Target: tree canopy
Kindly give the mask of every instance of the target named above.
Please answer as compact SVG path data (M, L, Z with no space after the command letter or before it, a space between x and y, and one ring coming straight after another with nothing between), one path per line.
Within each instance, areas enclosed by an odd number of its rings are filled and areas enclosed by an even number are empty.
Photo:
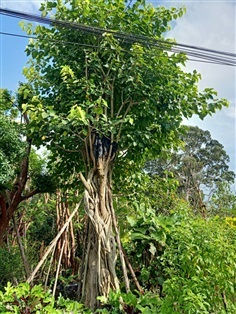
M203 92L198 92L197 84L201 76L197 72L187 73L181 69L186 62L186 55L167 52L158 47L150 47L147 42L143 43L136 40L135 35L144 35L149 39L164 39L162 34L170 29L171 21L183 14L184 9L167 9L163 7L154 7L144 1L137 1L133 4L128 5L122 0L114 1L49 1L41 6L44 15L53 12L56 20L67 22L66 26L53 25L49 28L39 25L35 27L24 26L29 33L38 36L36 41L31 40L26 49L27 54L32 57L28 67L23 71L38 93L39 103L27 108L31 115L31 127L35 134L39 134L39 143L48 144L61 158L62 168L66 166L69 171L80 164L78 152L82 150L84 141L92 131L104 136L119 144L119 149L126 152L122 160L140 161L147 153L154 155L174 141L183 117L189 118L195 113L202 118L227 104L226 100L216 100L216 92L208 88ZM101 27L105 29L102 35L96 35L95 31L89 34L71 26L70 22L83 24L93 27ZM128 39L115 38L116 33L128 34ZM115 32L108 32L111 28Z
M0 166L1 164L0 173L0 191L5 190L13 179L19 169L20 165L20 161L23 156L24 152L24 144L21 138L22 136L22 131L19 124L14 121L15 115L14 100L7 89L1 89L0 92L0 149Z

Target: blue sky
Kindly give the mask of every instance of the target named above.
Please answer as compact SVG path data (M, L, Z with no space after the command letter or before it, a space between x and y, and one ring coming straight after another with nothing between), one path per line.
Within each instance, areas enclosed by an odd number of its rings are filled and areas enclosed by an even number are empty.
M168 37L175 38L179 43L190 44L197 46L218 50L236 53L236 2L228 0L219 1L217 0L161 1L150 0L149 2L158 5L161 3L167 6L180 6L185 5L187 9L187 14L176 22L174 28L168 35ZM227 66L214 65L192 62L188 62L187 71L191 71L195 69L202 74L202 79L199 85L200 90L206 87L212 87L216 89L219 97L226 98L230 101L230 107L218 112L211 117L206 117L203 122L195 116L185 124L197 125L201 128L210 131L213 138L223 144L231 160L230 165L231 170L236 171L236 114L235 110L236 102L236 77L235 68ZM17 89L18 81L23 81L22 70L26 63L27 59L24 52L25 47L27 44L27 39L0 35L0 87L9 89L14 92ZM0 8L6 8L38 14L38 10L41 1L29 0L25 1L19 0L0 0ZM0 15L0 31L21 34L23 34L18 24L20 20Z

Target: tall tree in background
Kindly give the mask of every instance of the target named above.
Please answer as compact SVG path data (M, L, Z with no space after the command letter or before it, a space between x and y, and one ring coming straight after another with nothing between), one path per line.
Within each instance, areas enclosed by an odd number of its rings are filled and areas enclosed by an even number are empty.
M53 23L50 28L39 25L35 27L24 25L25 30L37 37L35 41L31 40L26 49L27 54L31 57L28 68L24 70L26 76L38 94L38 103L23 108L30 116L30 130L34 140L49 147L60 171L65 179L74 172L76 178L80 177L85 187L85 209L87 216L87 234L82 271L80 296L90 308L94 309L98 304L97 295L107 296L111 289L119 289L119 282L115 271L116 251L118 245L125 278L125 267L122 254L112 198L112 171L124 170L126 166L137 164L143 167L143 162L147 156L156 156L164 147L169 147L176 137L183 117L191 117L194 112L202 118L227 104L226 100L217 100L213 89L206 89L203 93L198 93L197 84L200 77L196 71L187 74L181 69L187 60L184 54L170 54L159 47L149 46L149 39L165 39L161 36L170 28L170 21L183 15L184 9L167 9L163 7L155 8L141 0L128 5L122 0L102 0L92 1L74 0L66 1L48 1L42 5L41 10L44 16L52 11L56 20L67 21L66 25ZM89 34L67 23L70 22L81 23L91 27ZM150 37L144 41L134 35L144 35ZM102 31L96 27L111 29L115 32ZM126 289L129 290L129 284L126 279ZM123 33L132 34L127 37Z
M196 210L200 208L204 205L204 197L209 200L211 196L217 189L220 183L233 183L235 176L234 172L229 170L229 158L222 144L212 138L209 131L204 131L198 127L188 126L181 137L183 144L181 148L175 152L170 152L164 157L151 161L146 164L146 170L150 173L154 173L162 176L171 171L179 182L179 191L185 198Z

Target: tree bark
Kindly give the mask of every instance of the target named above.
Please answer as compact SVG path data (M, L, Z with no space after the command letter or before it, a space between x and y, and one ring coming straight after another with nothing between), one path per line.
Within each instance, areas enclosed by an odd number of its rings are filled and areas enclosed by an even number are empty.
M27 182L28 178L29 158L30 153L31 149L31 139L27 139L27 144L25 155L21 163L20 172L15 181L10 191L5 191L0 194L0 247L5 243L8 232L10 222L14 214L17 210L18 206L22 201L26 200L39 192L36 190L31 191L25 195L23 195Z
M92 147L90 146L87 152L90 152L88 164L92 162L93 166L88 173L86 180L80 172L80 177L85 187L84 204L85 202L85 210L88 217L88 228L84 258L82 265L82 283L79 295L87 307L93 310L99 306L97 296L103 296L107 297L111 289L114 290L119 290L119 283L115 270L117 255L116 241L113 230L112 210L113 208L111 193L112 195L112 162L115 152L114 147L116 146L110 140L104 137L100 138L97 134L94 138ZM91 138L89 142L91 144Z
M6 241L8 233L9 225L11 218L12 220L13 215L16 210L19 203L20 202L17 202L18 197L15 197L14 203L11 203L9 207L8 201L5 195L0 195L0 246L3 246Z
M0 207L1 211L0 218L0 246L2 246L4 242L5 237L7 232L8 223L7 214L7 207L5 199L6 198L2 195L0 195Z

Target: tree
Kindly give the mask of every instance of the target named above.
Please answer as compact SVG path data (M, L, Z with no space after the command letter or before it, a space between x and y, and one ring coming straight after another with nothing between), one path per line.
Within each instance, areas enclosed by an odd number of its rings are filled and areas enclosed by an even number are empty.
M209 202L209 209L212 213L216 213L218 215L220 214L225 216L229 215L230 216L235 216L236 208L236 195L235 191L232 191L232 189L230 185L230 182L225 181L222 182L218 182L215 190L213 193L211 198Z
M186 61L186 55L171 53L150 45L151 41L157 39L164 39L162 34L170 28L170 22L184 13L183 9L167 9L163 7L155 8L141 0L128 5L122 0L110 0L86 1L78 0L64 1L54 0L42 4L41 9L43 17L53 11L54 16L60 23L53 22L50 28L43 26L22 26L25 30L37 37L36 41L30 41L26 49L27 54L31 57L28 68L24 68L24 73L38 94L38 103L23 108L30 116L29 130L36 141L49 147L59 170L66 179L72 173L78 181L78 175L85 186L84 200L87 217L87 236L83 263L80 296L90 308L94 309L98 306L97 295L107 296L111 289L119 289L119 282L115 272L116 244L118 245L125 278L127 279L112 198L112 171L118 172L135 164L141 167L147 155L153 156L165 147L170 146L177 134L183 117L191 117L194 112L202 117L228 104L226 100L217 100L213 89L206 89L203 93L198 93L197 84L200 77L197 72L185 73L182 68ZM86 25L88 32L82 30L81 24ZM126 291L130 285L126 279ZM80 23L80 27L71 23Z
M196 210L202 207L204 202L204 198L209 200L216 191L221 183L233 183L235 176L234 172L229 170L229 158L222 144L212 138L210 132L202 130L198 127L188 126L180 138L184 144L176 151L169 152L169 154L163 155L163 157L147 163L146 170L151 173L155 173L161 176L168 174L171 171L179 182L179 192L193 205Z
M34 184L33 177L40 178L43 174L43 162L37 155L32 147L32 138L26 134L25 127L29 122L27 114L22 112L22 105L32 101L32 91L27 84L20 84L16 99L5 89L0 89L0 173L0 246L2 246L6 239L9 227L9 224L20 203L38 193L45 191L45 187L39 186L39 183Z

